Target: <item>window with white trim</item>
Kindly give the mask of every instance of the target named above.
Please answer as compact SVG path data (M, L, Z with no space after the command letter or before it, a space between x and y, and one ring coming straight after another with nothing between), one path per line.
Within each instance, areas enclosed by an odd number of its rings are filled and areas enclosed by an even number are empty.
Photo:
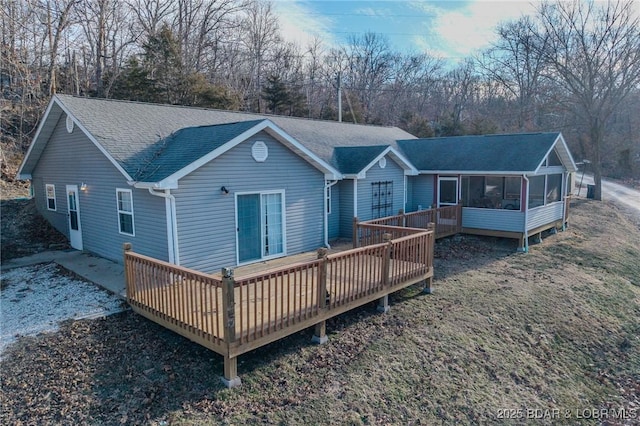
M128 189L116 189L117 202L118 218L119 232L122 234L134 236L135 235L134 228L134 217L133 210L132 191Z
M55 185L51 184L46 184L45 187L46 191L47 207L48 210L55 211L57 210L56 205L55 189Z
M326 188L326 192L327 214L331 214L331 186L327 186Z
M533 176L529 178L529 209L550 204L562 200L562 194L563 174L550 174L548 175L543 175Z

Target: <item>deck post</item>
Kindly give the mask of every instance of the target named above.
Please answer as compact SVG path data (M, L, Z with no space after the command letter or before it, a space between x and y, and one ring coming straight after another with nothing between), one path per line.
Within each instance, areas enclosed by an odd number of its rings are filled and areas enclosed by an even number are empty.
M328 252L327 248L319 248L317 251L317 258L323 261L318 266L318 309L324 311L325 309L330 295L327 290L327 265L326 261ZM323 344L329 340L326 334L326 322L324 320L314 326L314 334L312 337L312 343Z
M387 288L389 284L390 264L391 258L392 240L392 234L385 232L382 236L383 241L386 245L384 253L383 266L382 276L383 280L383 287ZM378 299L377 311L384 313L389 312L390 306L389 308L388 294Z
M398 225L398 226L402 227L406 227L406 218L404 209L399 209L398 214L400 221Z
M359 246L358 237L358 223L359 221L357 216L353 216L352 231L352 242L353 248L357 248Z
M376 308L378 312L383 313L387 313L390 309L389 302L388 298L389 298L388 294L378 299L378 304Z
M124 271L124 275L126 294L126 298L129 303L134 292L130 288L132 284L130 279L129 268L126 255L128 251L132 251L132 244L128 242L123 244L123 253Z
M425 279L423 293L428 294L433 294L433 273L431 276ZM429 244L427 249L429 250L428 263L429 269L432 270L433 268L434 244ZM433 232L430 236L430 241L435 241L435 234L436 224L433 222L429 222L427 225L427 230Z
M233 276L233 270L230 268L222 268L221 274L222 276L222 292L223 314L224 340L226 344L227 352L224 356L224 375L221 379L224 384L229 388L237 387L241 385L241 380L238 376L237 371L237 357L230 357L230 346L236 340L235 331L235 282Z
M519 246L516 251L526 253L528 252L528 236L526 232L525 232L523 233L522 233L520 238L519 241Z

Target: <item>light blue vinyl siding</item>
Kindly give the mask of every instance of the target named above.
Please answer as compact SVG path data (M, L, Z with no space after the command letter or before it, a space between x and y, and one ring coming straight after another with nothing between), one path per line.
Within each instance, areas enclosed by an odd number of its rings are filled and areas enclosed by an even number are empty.
M413 200L413 181L412 176L407 176L406 179L406 199L405 208L406 212L414 211L412 210Z
M351 239L352 235L354 211L353 210L353 195L354 181L351 179L343 179L339 183L333 187L338 189L340 195L338 200L339 204L339 237Z
M481 208L472 208L464 207L462 215L462 227L467 228L502 231L523 232L525 216L523 212L510 210L487 209Z
M339 184L336 184L331 187L331 212L328 216L329 227L328 232L328 237L331 239L338 238L340 235L340 193Z
M407 212L419 210L419 205L424 209L429 209L434 202L434 175L429 174L427 175L409 176L408 179L411 183L411 194L410 198L411 202L407 207Z
M147 190L137 190L129 186L125 178L76 125L71 135L67 131L65 125L66 116L62 114L49 141L32 173L34 194L39 212L61 232L69 238L67 212L66 185L87 185L87 191L78 190L78 200L84 250L91 252L103 257L122 263L122 243L131 242L136 252L168 261L166 230L165 203L164 199L150 195ZM132 189L135 224L135 237L119 234L118 217L116 199L116 188ZM45 188L46 183L55 184L57 212L47 211Z
M563 219L563 212L564 202L555 202L544 206L537 207L529 210L527 221L527 230L535 229L539 227Z
M376 162L370 169L366 171L366 179L358 179L358 217L360 221L365 221L373 218L372 209L372 183L389 181L393 181L393 205L389 215L396 215L400 209L404 209L404 170L391 158L387 156L386 166L383 170Z
M284 190L285 204L286 248L289 255L319 248L324 244L324 174L264 132L260 132L209 163L189 174L179 181L179 188L171 191L176 201L180 265L206 272L217 272L223 267L236 266L236 225L235 194L243 192L275 191ZM265 162L255 162L251 155L251 147L256 140L264 141L268 149L268 157ZM223 185L230 191L224 195L220 189Z

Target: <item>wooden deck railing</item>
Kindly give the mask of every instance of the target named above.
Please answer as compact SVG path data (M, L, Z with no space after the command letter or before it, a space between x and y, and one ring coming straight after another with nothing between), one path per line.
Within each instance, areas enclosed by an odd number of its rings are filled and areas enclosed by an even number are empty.
M290 265L260 274L235 279L235 300L237 313L236 322L236 341L240 345L258 340L279 331L309 320L319 314L319 299L325 295L319 295L319 276L322 260L317 260L308 262Z
M172 330L184 335L216 352L223 353L224 326L222 320L223 305L221 288L222 282L207 274L185 268L132 252L129 245L125 245L125 273L127 300L133 309Z
M386 232L391 232L394 239L403 236L428 229L430 223L435 224L435 238L441 238L462 232L462 204L452 206L446 206L433 209L424 210L408 213L401 212L397 215L360 222L354 217L353 230L353 243L355 247L381 242L381 235ZM397 228L404 229L414 228L414 230L401 231Z
M249 276L234 278L231 270L223 269L222 279L131 252L131 244L125 244L124 259L128 301L134 311L224 356L224 379L228 386L238 385L236 356L311 326L322 324L321 331L324 335L324 321L336 315L387 295L396 290L423 281L430 290L433 273L433 254L434 232L416 229L380 226L381 229L393 231L380 234L383 242L329 255L324 248L317 260L291 265Z

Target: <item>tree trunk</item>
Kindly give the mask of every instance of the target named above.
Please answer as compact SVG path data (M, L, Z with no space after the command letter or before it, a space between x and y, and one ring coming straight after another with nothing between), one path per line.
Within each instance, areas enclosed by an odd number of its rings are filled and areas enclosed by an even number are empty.
M604 132L604 125L599 118L594 118L591 127L590 132L592 151L593 158L592 162L594 177L594 199L600 201L602 200L602 167L601 160L602 162L601 147L603 146Z

